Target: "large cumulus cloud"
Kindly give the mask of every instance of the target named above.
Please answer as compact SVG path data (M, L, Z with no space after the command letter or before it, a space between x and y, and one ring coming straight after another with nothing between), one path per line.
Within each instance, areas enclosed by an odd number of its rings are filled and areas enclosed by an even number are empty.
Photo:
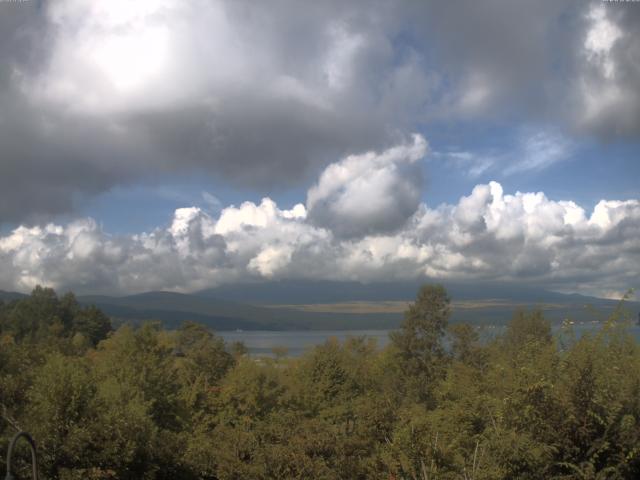
M639 11L633 3L496 1L430 2L302 2L283 0L272 2L179 0L127 1L62 0L46 2L0 2L0 191L0 222L29 220L71 210L83 198L144 177L151 170L165 173L198 171L225 178L237 184L268 187L303 183L337 156L373 149L389 148L401 134L428 125L443 125L462 120L542 122L584 134L613 138L638 136L640 126Z
M372 152L359 155L352 155L339 162L332 164L323 172L318 181L308 192L307 203L309 218L314 224L329 228L338 235L348 237L361 237L365 235L393 231L402 226L418 207L422 191L421 170L416 163L425 156L427 147L425 139L419 135L414 135L412 143L391 148L379 154Z
M124 236L112 236L91 219L81 219L65 225L20 226L0 238L0 289L28 290L38 283L85 292L126 293L157 289L191 291L225 283L261 279L315 279L375 281L427 277L444 280L511 281L594 294L621 291L640 285L640 200L601 200L590 213L573 201L548 199L543 192L505 194L499 182L478 185L455 204L432 207L411 201L398 222L392 225L383 221L387 206L394 212L400 207L380 203L377 176L382 176L384 185L401 185L408 181L395 166L414 162L424 154L425 141L418 136L411 142L381 152L350 156L328 166L307 196L307 206L301 203L285 210L267 197L259 203L248 202L224 208L216 218L196 207L176 209L170 224L147 233ZM343 222L324 222L316 209L328 209ZM345 230L344 223L355 225L352 230Z

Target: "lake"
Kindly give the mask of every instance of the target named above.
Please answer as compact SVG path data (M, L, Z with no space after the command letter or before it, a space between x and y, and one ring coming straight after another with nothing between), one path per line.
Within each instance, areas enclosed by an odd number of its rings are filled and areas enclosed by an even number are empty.
M389 342L389 333L393 330L321 330L317 331L244 331L216 332L228 343L239 341L243 342L252 356L273 356L273 349L277 347L283 347L287 349L289 356L299 356L306 350L323 343L332 337L342 342L351 337L362 337L375 339L379 347L385 347ZM595 332L601 327L601 323L578 323L573 325L573 329L577 338L588 332ZM478 328L482 339L489 339L503 332L504 326L485 325ZM627 329L640 342L640 325L632 325ZM560 326L554 326L553 330L556 335L560 332Z
M375 339L380 347L385 346L389 341L388 333L392 330L320 330L316 331L252 331L230 332L215 332L227 342L242 341L248 349L250 354L257 356L265 355L272 356L274 347L286 347L289 356L299 356L306 350L322 343L333 337L343 342L349 337L363 337Z

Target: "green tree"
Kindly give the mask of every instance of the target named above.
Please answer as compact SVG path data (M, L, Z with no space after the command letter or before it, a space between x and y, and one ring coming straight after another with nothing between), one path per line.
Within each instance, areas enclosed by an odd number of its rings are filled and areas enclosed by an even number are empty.
M204 326L191 322L185 322L176 333L175 349L174 354L183 359L180 363L183 369L183 374L188 375L191 380L200 377L206 382L205 386L216 384L234 364L234 357L226 351L223 339L217 336Z
M391 341L396 350L397 358L406 377L409 391L414 394L422 401L430 401L433 397L434 382L443 377L446 365L446 354L442 341L446 331L450 313L450 298L442 285L425 285L420 288L416 300L405 313L404 319L399 330L390 334Z
M72 322L72 332L83 334L90 342L94 346L98 344L101 340L105 339L112 330L110 319L100 310L94 306L76 310Z
M486 357L480 343L478 333L475 328L471 325L465 323L452 325L448 328L451 338L451 351L453 358L465 364L474 366L479 368L484 366L486 362Z
M25 427L38 439L39 455L46 478L59 478L62 469L81 468L91 464L93 459L90 452L100 447L94 443L92 428L97 416L94 402L96 391L89 366L84 358L71 358L58 354L54 354L48 357L44 365L38 369L28 395L30 402Z
M553 339L550 322L545 319L541 310L537 309L527 313L524 309L516 311L512 319L508 325L504 337L505 344L510 348L517 350L529 343L535 343L543 345L547 345L551 343Z

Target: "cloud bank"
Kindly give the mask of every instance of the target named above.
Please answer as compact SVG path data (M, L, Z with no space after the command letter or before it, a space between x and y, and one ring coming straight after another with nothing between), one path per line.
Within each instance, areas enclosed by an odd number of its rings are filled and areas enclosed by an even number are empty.
M640 200L601 200L590 213L572 201L558 201L547 198L542 192L505 194L500 183L480 184L455 204L431 207L414 199L415 171L410 167L425 154L426 141L415 135L412 140L384 151L346 157L326 168L307 195L306 203L285 210L270 199L223 208L216 218L195 207L177 208L169 225L147 233L125 236L110 236L93 219L82 219L63 225L21 226L0 238L0 289L27 291L38 283L80 292L127 293L157 290L193 291L225 283L265 279L317 279L375 281L427 277L443 280L513 281L597 294L637 287L640 283ZM390 196L390 190L407 188Z

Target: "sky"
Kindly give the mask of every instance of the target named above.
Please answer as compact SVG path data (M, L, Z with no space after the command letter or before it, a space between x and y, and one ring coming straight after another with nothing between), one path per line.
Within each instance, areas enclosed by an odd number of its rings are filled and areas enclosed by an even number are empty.
M640 284L640 3L591 1L359 1L137 0L29 0L18 2L0 0L0 290L28 291L38 284L84 293L124 294L154 290L189 292L230 283L287 279L386 281L427 278L439 281L502 282L615 298Z

